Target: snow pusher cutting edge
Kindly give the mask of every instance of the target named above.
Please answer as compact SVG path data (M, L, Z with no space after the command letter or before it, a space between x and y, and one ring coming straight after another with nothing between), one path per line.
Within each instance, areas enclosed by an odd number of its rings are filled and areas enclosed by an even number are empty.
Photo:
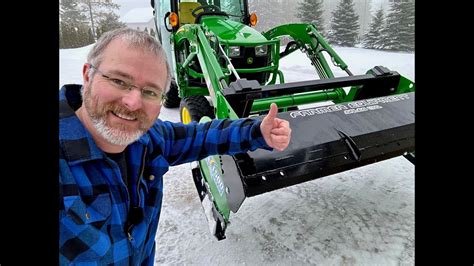
M415 83L384 66L375 66L363 75L354 75L345 63L319 33L315 25L302 23L281 25L261 33L252 28L255 24L255 14L249 14L247 0L231 0L187 2L176 0L161 0L156 3L152 0L158 39L162 42L173 69L176 83L168 93L167 108L180 101L180 116L183 123L194 121L204 122L214 118L236 118L250 117L261 119L273 101L280 109L278 116L289 121L292 129L292 139L287 149L282 152L260 150L232 156L210 156L193 165L192 174L211 232L220 240L225 238L225 232L230 220L230 212L237 212L245 198L402 155L415 164L414 115ZM287 83L279 66L280 59L298 50L306 54L316 71L315 80ZM335 77L326 57L330 58L334 66L346 72L348 76ZM280 42L282 38L290 39L285 48L280 51Z

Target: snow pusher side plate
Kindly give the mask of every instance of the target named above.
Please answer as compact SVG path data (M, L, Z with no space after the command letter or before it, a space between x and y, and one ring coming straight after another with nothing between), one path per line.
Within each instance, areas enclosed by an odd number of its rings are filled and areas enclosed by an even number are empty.
M292 129L292 137L288 148L282 152L271 152L259 149L245 154L239 154L233 157L242 181L246 197L248 197L340 172L412 152L415 148L414 124L415 120L414 100L415 96L414 92L405 93L301 110L279 113L278 117L288 120Z

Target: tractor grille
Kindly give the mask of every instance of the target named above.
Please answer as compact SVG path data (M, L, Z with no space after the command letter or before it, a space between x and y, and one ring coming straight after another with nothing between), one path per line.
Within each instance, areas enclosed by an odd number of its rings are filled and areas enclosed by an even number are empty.
M242 68L243 69L247 69L258 68L268 66L269 62L269 56L258 56L260 57L255 56L255 47L241 47L240 52L241 50L241 55L238 57L232 57L231 60L232 63L236 69ZM249 80L257 80L260 84L265 83L268 76L268 72L261 72L257 73L239 73L240 78L245 78ZM232 76L231 81L235 81L235 76Z

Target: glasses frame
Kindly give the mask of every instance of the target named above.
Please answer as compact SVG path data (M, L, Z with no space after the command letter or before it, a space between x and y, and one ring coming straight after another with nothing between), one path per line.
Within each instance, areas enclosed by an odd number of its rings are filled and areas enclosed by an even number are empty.
M163 91L152 87L147 86L140 88L139 86L126 82L119 78L115 78L110 76L110 75L103 72L93 65L89 63L90 68L95 69L100 75L103 78L112 84L112 86L116 88L121 91L130 91L135 88L140 90L141 95L142 99L155 103L161 104L164 102L166 95ZM157 95L156 98L152 98L155 97L143 92L152 92ZM158 93L155 92L158 91Z

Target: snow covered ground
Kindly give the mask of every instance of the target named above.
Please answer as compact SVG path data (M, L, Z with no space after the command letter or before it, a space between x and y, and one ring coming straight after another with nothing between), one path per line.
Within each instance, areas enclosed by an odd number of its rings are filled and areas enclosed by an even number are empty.
M189 164L172 167L164 178L164 202L157 236L156 265L194 264L199 265L309 265L414 265L414 166L404 158L398 157L392 159L245 199L238 213L231 213L231 223L227 230L227 239L218 242L210 233L191 175L191 168ZM385 52L367 49L334 47L355 75L364 74L369 69L377 65L382 65L396 71L414 81L414 53ZM60 85L67 83L81 83L81 70L90 46L76 49L60 50ZM313 71L309 61L300 53L294 53L280 62L287 82L312 79ZM162 108L161 120L179 121L179 110ZM336 76L344 75L336 71Z

